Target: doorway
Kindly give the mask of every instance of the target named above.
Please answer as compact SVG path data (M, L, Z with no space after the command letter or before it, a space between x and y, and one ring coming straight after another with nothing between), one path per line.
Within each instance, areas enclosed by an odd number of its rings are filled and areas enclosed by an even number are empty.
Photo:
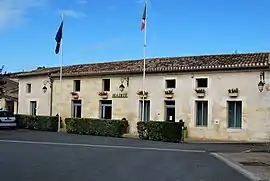
M112 100L101 100L100 103L100 118L103 119L112 119Z
M173 100L166 100L165 103L165 121L174 122L175 122L175 101Z
M82 111L82 107L81 100L72 100L72 117L79 118L81 118L82 114L81 115Z
M146 121L144 122L150 121L150 100L144 100L144 116L142 116L143 114L143 100L140 100L139 104L140 116L140 121Z
M36 112L37 106L37 101L30 101L30 114L32 115L36 115L36 114L37 110Z

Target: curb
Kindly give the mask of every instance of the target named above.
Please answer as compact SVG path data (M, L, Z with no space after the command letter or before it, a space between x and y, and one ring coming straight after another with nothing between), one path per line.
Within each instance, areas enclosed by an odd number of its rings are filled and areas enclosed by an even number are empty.
M245 153L270 153L270 149L249 149L251 150L246 150Z
M233 142L217 141L199 141L185 140L185 142L193 144L216 144L231 145L243 145L258 146L266 146L270 145L270 143L268 142Z
M225 163L232 168L246 177L253 181L262 181L262 179L251 172L248 171L240 166L241 165L237 163L229 160L229 159L226 158L217 153L210 153L211 155Z

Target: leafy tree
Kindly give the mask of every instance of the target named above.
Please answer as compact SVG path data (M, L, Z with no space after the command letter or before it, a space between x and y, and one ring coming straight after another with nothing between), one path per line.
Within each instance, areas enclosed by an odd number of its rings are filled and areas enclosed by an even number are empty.
M4 67L3 65L1 68L0 66L0 98L3 96L5 88L6 82L7 84L6 77L4 75L3 71Z

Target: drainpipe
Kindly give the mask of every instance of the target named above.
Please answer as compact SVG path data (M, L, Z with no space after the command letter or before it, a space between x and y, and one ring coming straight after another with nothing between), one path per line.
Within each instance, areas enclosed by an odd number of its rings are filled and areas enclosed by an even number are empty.
M51 92L50 90L50 116L52 116L52 106L53 92L53 83L51 83L50 88Z
M47 75L49 76L49 80L50 90L50 104L49 113L51 117L52 115L52 108L53 94L53 80L51 76L51 74Z

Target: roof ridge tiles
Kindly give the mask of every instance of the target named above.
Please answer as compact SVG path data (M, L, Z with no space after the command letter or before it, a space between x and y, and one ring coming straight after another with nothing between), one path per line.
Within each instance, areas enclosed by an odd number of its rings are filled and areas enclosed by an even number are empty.
M187 56L148 58L146 60L146 70L152 72L184 70L195 70L229 68L236 68L257 67L262 66L269 67L270 61L270 56L269 52L256 52L254 53L248 53L226 54L203 55ZM136 60L113 61L100 63L82 64L69 65L63 66L63 74L66 75L95 74L114 73L122 73L135 72L142 71L143 59ZM17 74L18 77L21 76L35 75L52 73L59 74L59 70L56 69L60 67L49 67L47 68L43 68Z

